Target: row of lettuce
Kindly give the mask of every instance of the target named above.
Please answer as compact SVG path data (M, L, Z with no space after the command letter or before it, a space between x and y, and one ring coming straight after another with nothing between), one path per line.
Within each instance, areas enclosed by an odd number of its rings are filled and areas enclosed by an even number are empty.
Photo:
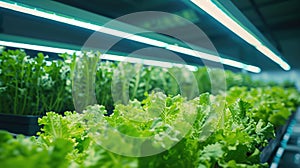
M1 104L0 113L8 113L26 115L42 115L48 111L53 111L61 113L68 110L81 109L87 105L95 102L105 106L108 111L112 111L115 104L127 102L134 99L141 100L145 99L145 93L150 93L153 91L161 91L168 95L176 95L180 93L190 99L194 98L201 93L214 91L214 93L227 89L233 86L244 86L248 87L266 86L272 84L253 80L246 74L237 74L230 71L224 71L217 69L200 68L193 73L185 68L165 68L150 66L143 66L138 64L107 62L101 62L99 59L99 53L85 53L78 59L77 55L70 56L66 54L62 54L60 59L47 61L49 58L40 53L33 57L28 56L24 51L18 50L8 50L2 52L0 56L0 100ZM83 99L73 94L82 92L88 88L90 90L83 93L84 97L96 97L95 100L85 100L88 102L81 104L77 102L78 108L74 107L74 98ZM185 95L182 90L188 90ZM75 78L76 82L72 82ZM89 71L94 70L94 72Z
M260 163L260 157L261 151L275 135L276 130L285 124L299 105L300 101L300 96L297 90L289 83L284 86L252 80L248 75L208 68L200 68L196 71L192 72L184 68L164 68L126 63L100 62L100 53L85 53L79 56L63 54L60 59L48 62L47 57L42 54L32 57L19 50L9 50L1 53L0 58L0 89L1 113L41 115L46 114L38 120L43 129L38 135L30 138L19 135L15 138L7 132L0 130L0 166L5 167L76 167L80 168L85 167L151 167L249 167L268 167L267 163Z
M42 130L37 137L26 138L21 135L14 138L8 132L0 131L0 166L5 167L45 167L62 168L66 167L91 168L101 167L108 168L118 168L123 167L127 168L142 167L156 168L163 167L169 168L180 167L195 167L199 168L212 167L225 167L229 168L244 167L268 167L267 163L260 163L261 149L267 145L269 140L274 138L276 129L285 124L300 102L298 93L294 88L285 89L281 87L248 88L244 87L233 87L227 91L216 95L204 93L194 99L188 100L180 95L174 96L167 96L161 92L151 93L142 101L134 100L125 105L121 104L116 105L113 115L108 116L105 107L100 105L90 105L82 113L72 112L66 112L62 115L54 112L49 112L43 117L39 119L39 124L43 126Z

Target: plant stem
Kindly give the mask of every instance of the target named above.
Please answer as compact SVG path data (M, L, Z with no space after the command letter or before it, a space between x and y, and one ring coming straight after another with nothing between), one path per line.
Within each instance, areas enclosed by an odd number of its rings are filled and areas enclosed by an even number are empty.
M16 70L16 75L15 86L15 90L14 105L14 114L18 113L17 112L18 97L18 75Z
M40 87L38 86L40 86L39 81L40 71L40 67L39 67L37 75L37 82L36 80L37 84L38 87L36 89L36 93L37 97L36 95L37 99L36 106L36 111L33 113L38 114L40 113L39 110L40 97L39 94Z
M28 81L28 78L25 78L25 80L24 79L24 73L25 74L27 73L23 71L25 70L24 69L25 61L24 60L26 57L23 59L22 68L21 74L23 74L21 78L23 80L25 81L25 82L25 86ZM27 91L27 87L26 89L25 96L23 98L23 103L21 113L23 113L25 109L26 101L27 103L27 93L28 95ZM23 88L23 83L21 83L21 88Z
M133 92L131 99L131 100L135 98L136 98L136 94L138 87L138 86L140 82L140 73L141 69L140 68L137 74L136 81L135 79L135 84Z

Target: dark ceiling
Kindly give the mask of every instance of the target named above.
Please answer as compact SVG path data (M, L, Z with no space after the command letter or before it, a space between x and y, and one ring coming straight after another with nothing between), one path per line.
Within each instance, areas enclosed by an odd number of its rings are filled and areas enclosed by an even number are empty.
M279 66L263 55L251 46L242 40L208 15L188 1L184 0L119 0L115 1L111 0L91 0L87 1L79 0L55 0L58 2L113 19L136 12L149 11L158 11L170 13L178 15L190 21L204 31L219 53L239 61L258 66L265 70L282 70ZM300 0L231 0L232 2L282 54L285 59L291 65L292 69L300 69L300 61L297 60L300 53ZM46 20L35 17L31 17L6 10L0 8L2 19L1 29L2 33L43 39L77 45L82 45L93 32L91 31ZM169 33L174 32L182 34L189 43L194 44L200 44L203 39L197 38L197 36L189 31L192 24L176 22L176 19L160 17L139 19L129 23L149 30ZM127 41L125 41L120 45L113 49L123 52L132 52L146 46ZM153 55L158 55L158 57L163 57L157 52L153 52ZM192 62L197 60L187 59ZM200 47L206 47L205 45Z
M238 8L264 35L282 54L287 60L291 67L295 69L300 69L300 5L300 0L237 0L231 0Z

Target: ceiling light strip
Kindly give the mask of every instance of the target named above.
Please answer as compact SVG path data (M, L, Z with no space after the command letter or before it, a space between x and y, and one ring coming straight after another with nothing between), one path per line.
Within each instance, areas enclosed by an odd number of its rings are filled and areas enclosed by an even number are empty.
M115 61L128 62L133 63L137 63L145 65L153 66L157 66L165 68L178 67L185 67L190 70L192 71L196 71L197 67L196 66L180 64L176 63L165 62L165 61L150 60L138 58L121 56L117 55L109 54L102 54L100 59ZM0 40L0 45L18 48L34 50L39 51L55 53L63 53L73 54L75 53L80 55L81 51L65 49L61 48L52 47L36 45L21 43L12 42L4 41Z
M197 51L187 48L174 45L168 45L166 48L166 49L180 53L192 56L203 59L215 62L220 62L220 57L210 54L209 54L202 52Z
M189 55L203 59L215 62L219 62L223 64L241 69L244 69L248 71L256 73L260 73L261 71L262 70L258 67L252 65L248 65L234 60L223 58L222 58L218 56L201 52L190 49L177 46L173 45L170 45L166 47L166 49L177 52Z
M191 70L191 71L195 71L196 67L195 66L180 64L166 62L162 61L148 60L130 57L121 56L115 57L114 58L112 54L102 54L104 55L103 59L105 59L115 61L122 61L134 63L139 63L147 65L159 66L162 67L169 68L173 66L180 67L185 67ZM0 40L0 45L5 46L7 46L17 48L27 49L46 52L57 53L66 53L71 54L75 53L78 54L82 51L52 47L37 45L23 43L4 41ZM247 70L247 71L255 73L260 73L261 71L262 70L258 67L250 65L245 64L240 62L211 55L207 54L210 57L212 57L219 60L216 62L221 62L222 64L227 65L238 68ZM193 54L194 56L198 56L200 54L191 49L187 50L182 50L187 52L189 53L185 53L183 52L181 53L188 54ZM199 53L202 54L206 55L206 53ZM190 52L195 52L194 54L192 53Z
M264 54L272 60L279 64L283 69L287 71L291 69L290 65L288 63L284 61L273 52L268 48L266 46L260 45L262 46L256 46L257 50L261 51L260 52Z
M261 69L260 68L255 66L249 65L236 61L228 59L222 58L221 59L221 63L226 64L224 65L229 65L237 68L244 69L248 71L256 73L260 73L261 71Z
M109 54L103 54L101 57L102 59L114 61L119 61L124 62L135 63L152 66L156 66L165 68L180 67L180 68L184 67L190 70L191 71L196 71L197 69L197 67L196 66L180 64L176 63L164 62L166 61L148 60L139 58L129 57L122 56Z
M52 12L41 11L35 8L33 8L22 6L16 3L11 3L0 1L0 7L16 11L35 16L63 23L79 27L95 31L97 31L114 36L128 39L134 41L154 46L159 47L165 48L169 50L203 59L215 62L223 63L224 64L235 67L240 68L240 67L233 64L228 63L228 61L222 62L220 57L215 55L209 54L202 52L174 45L169 44L164 42L137 35L132 34L125 32L109 28L93 24L82 21L77 20L73 18L56 14ZM58 53L65 53L63 52L70 53L74 51L68 50L61 52L58 48L54 48L42 46L43 47L39 47L41 52L42 51ZM34 49L33 45L19 43L22 44L20 48ZM260 73L260 68L256 67L254 71L251 69L244 69L251 72L258 73L258 68ZM242 69L246 67L248 66L243 66ZM5 46L10 46L9 44Z
M12 47L17 48L28 49L32 50L36 50L45 52L58 53L65 53L72 54L77 52L74 50L65 49L53 47L43 46L30 44L20 43L4 41L0 40L0 45Z
M290 70L290 66L279 56L273 52L263 44L262 44L258 38L253 35L247 30L229 16L225 13L217 6L210 0L191 0L193 3L202 9L211 16L230 30L248 43L253 46L259 51L266 56L279 65L285 70Z
M103 33L127 39L134 41L140 42L151 45L159 47L164 47L169 44L160 41L141 36L135 35L121 31L109 28L78 20L66 16L58 15L54 13L49 12L41 11L35 8L31 8L23 6L21 6L16 3L9 3L1 1L0 2L0 6L4 8L12 10L31 15L51 20L71 25L91 30L96 31L103 32Z

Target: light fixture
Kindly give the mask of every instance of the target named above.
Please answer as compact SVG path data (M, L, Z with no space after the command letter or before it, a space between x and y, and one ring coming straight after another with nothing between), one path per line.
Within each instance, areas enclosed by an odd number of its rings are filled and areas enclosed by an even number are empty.
M260 52L265 54L271 59L278 63L283 69L287 71L288 70L290 70L290 68L289 64L284 61L273 52L268 48L266 46L260 45L261 46L256 46L257 50L261 51Z
M41 51L45 52L58 53L65 53L72 54L76 52L75 50L65 49L53 47L44 46L29 44L13 42L5 41L0 40L0 45L12 47L17 48L27 49Z
M237 68L244 69L248 71L256 73L260 73L261 71L262 70L258 67L252 65L248 65L240 62L228 59L222 58L221 59L221 63L224 64L232 66Z
M36 8L31 8L23 6L21 6L16 3L11 3L0 1L0 6L4 8L35 16L55 21L75 26L95 31L98 31L107 34L127 39L134 41L140 42L151 45L159 47L164 47L168 44L163 42L145 37L132 34L117 30L89 23L83 21L77 20L74 18L69 17L53 13L54 12L47 11L49 12L37 10Z
M166 47L166 49L177 52L189 55L203 59L215 62L219 62L225 65L226 65L246 70L250 72L256 73L260 73L261 71L262 70L258 67L252 65L248 65L234 60L223 58L220 57L212 54L208 54L203 52L201 52L186 48L173 45L170 45Z
M195 66L182 64L166 62L167 61L161 61L145 59L130 57L123 56L110 54L102 54L100 58L106 60L115 61L126 62L143 64L144 65L157 66L165 68L178 67L184 67L192 71L196 71L197 67ZM18 48L40 51L55 53L65 53L72 54L77 53L75 54L80 54L81 51L52 47L44 46L29 44L13 42L4 41L0 40L0 46L6 46ZM49 62L46 63L49 64Z
M166 48L166 49L180 53L196 57L207 60L215 62L220 62L220 57L215 55L209 54L202 52L197 51L187 48L174 45L168 45Z
M216 55L209 54L204 52L196 51L191 49L170 44L157 40L125 32L105 27L83 21L77 20L76 18L72 18L68 16L64 16L60 14L56 14L50 11L42 10L27 6L7 0L8 1L0 1L0 7L31 15L63 23L83 28L95 31L97 31L114 36L128 39L134 41L154 46L164 48L168 50L177 52L203 59L211 61L225 64L231 66L239 68L244 69L251 72L258 73L260 72L260 68L251 65L243 66L237 66L229 61L224 61L222 62L222 58ZM38 47L35 45L28 44L18 43L19 44L11 47L16 47L37 50L49 52L60 53L71 53L75 50L62 49L50 47L42 46ZM11 46L10 42L2 41L3 45L7 46ZM252 68L246 68L248 67L254 67ZM190 67L190 69L195 69L193 68ZM252 40L256 42L253 38Z
M109 60L113 61L117 61L133 63L137 63L145 65L153 66L164 67L162 68L180 67L184 67L190 70L191 71L196 71L197 69L197 67L196 66L180 64L176 63L172 63L163 61L151 60L144 59L131 57L122 56L110 54L103 54L101 57L101 59Z
M268 48L256 37L248 30L241 25L227 14L215 4L210 0L191 0L191 3L192 2L203 10L211 16L230 30L248 43L253 46L259 51L266 56L279 65L285 70L290 70L290 66L279 56L273 52Z
M121 56L109 54L102 54L102 59L114 61L128 62L133 63L140 63L145 65L158 66L168 68L175 66L176 67L185 67L194 72L197 68L195 66L189 65L180 64L176 63L172 63L163 61L151 60L142 59L138 58ZM258 73L261 71L259 67L254 66L245 64L240 62L228 59L222 58L204 53L198 53L193 50L189 49L185 49L187 50L179 50L184 54L188 54L202 58L203 56L208 57L203 59L213 60L213 58L219 60L216 62L220 62L223 64L246 70L251 72ZM52 47L37 45L14 42L12 42L4 41L0 40L0 45L12 47L19 48L34 50L47 52L58 53L66 53L71 54L76 53L78 54L82 51ZM171 48L175 50L176 50L176 47Z

